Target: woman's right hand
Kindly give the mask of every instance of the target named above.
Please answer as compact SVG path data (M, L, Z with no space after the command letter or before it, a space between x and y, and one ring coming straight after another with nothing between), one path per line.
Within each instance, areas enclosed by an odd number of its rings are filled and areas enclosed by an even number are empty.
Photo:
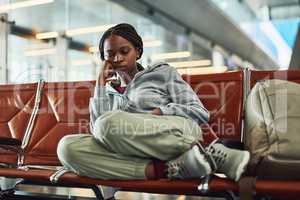
M98 84L101 86L105 86L106 82L108 82L110 78L116 75L116 73L114 69L113 68L111 63L107 61L104 61L102 66L99 72L98 79Z

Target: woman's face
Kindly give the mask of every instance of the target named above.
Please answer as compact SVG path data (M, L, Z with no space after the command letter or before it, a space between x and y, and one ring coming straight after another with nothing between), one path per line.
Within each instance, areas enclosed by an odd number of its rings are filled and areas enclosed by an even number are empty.
M124 72L128 74L136 73L137 71L136 60L139 55L139 53L138 49L133 46L129 41L122 37L117 35L110 35L104 42L104 59L112 64L113 69L120 73L124 73Z

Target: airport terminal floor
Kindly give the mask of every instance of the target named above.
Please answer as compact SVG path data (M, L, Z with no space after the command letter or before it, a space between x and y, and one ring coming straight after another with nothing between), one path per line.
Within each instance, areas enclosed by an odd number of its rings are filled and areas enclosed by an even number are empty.
M31 194L31 196L27 196L27 195L21 192L13 197L8 197L5 199L10 200L15 200L19 199L26 200L47 200L50 196L54 199L66 199L66 198L69 194L74 195L76 195L76 197L69 197L69 199L84 200L88 200L95 199L95 195L90 191L77 188L78 189L59 189L59 191L54 191L53 189L49 188L45 189L39 188L32 188L28 187L26 188L22 188L33 193L36 193L36 197ZM154 194L148 193L126 192L119 192L115 194L115 199L142 200L142 199L157 200L218 200L223 198L203 197L194 196L176 195L172 195ZM51 193L51 195L50 195L46 193ZM56 196L54 195L52 194L56 194Z

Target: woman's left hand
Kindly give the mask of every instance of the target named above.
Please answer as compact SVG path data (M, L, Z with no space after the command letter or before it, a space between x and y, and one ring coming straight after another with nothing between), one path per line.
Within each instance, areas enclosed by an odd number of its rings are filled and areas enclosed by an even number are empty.
M151 113L151 114L158 115L162 115L163 114L160 108L155 108Z

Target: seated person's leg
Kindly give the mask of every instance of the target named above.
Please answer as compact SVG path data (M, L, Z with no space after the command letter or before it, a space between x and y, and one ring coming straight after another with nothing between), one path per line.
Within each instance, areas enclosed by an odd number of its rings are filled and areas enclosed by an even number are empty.
M91 135L85 134L80 134L78 135L70 135L63 137L59 143L57 151L59 159L64 166L74 172L78 174L83 176L87 176L92 178L109 179L145 179L145 169L147 165L151 161L147 159L137 158L130 157L117 154L106 149L104 144L102 144L98 141Z
M58 154L62 164L78 174L95 178L108 179L144 179L163 178L167 176L170 178L196 178L205 176L213 172L212 165L205 156L209 155L214 161L217 166L217 171L223 173L232 179L237 180L239 179L249 160L249 152L230 149L214 141L206 148L199 148L200 144L195 145L198 141L202 139L201 130L194 127L194 123L190 120L180 117L172 116L158 116L147 114L136 114L117 111L106 114L108 115L95 123L102 124L94 129L94 136L90 135L79 135L67 136L59 143L58 150ZM151 162L151 159L161 160L158 162Z
M120 154L130 156L134 156L146 158L155 158L161 160L168 160L173 159L190 149L198 140L202 138L202 133L199 125L191 120L177 116L158 116L150 114L143 114L131 113L120 111L112 111L114 112L109 112L98 118L95 123L95 127L93 131L93 134L97 140L105 144L110 151Z

